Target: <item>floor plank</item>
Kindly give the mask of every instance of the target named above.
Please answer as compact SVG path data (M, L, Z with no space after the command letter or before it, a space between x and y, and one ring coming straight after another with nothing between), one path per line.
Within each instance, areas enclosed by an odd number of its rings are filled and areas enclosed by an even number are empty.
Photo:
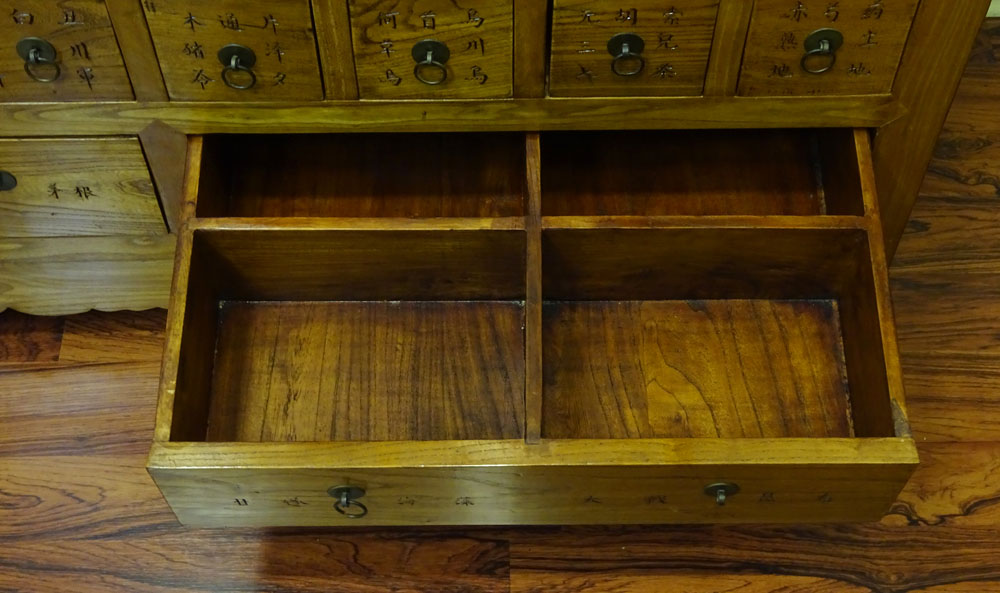
M10 310L0 312L0 371L28 368L35 363L46 363L58 360L60 348L63 322L63 318L34 317Z

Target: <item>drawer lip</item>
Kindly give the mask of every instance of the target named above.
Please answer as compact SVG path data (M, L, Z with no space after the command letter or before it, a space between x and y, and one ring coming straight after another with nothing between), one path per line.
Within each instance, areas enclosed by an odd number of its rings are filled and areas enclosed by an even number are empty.
M818 467L823 466L917 466L918 458L914 440L906 437L880 438L670 439L543 439L537 444L526 444L523 440L471 441L316 442L261 443L154 442L147 465L150 470L243 469L359 469L547 466L676 467L725 465Z

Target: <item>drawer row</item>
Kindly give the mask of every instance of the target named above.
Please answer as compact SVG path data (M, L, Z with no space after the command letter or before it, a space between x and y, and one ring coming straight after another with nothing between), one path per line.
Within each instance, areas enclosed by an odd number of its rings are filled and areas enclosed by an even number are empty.
M3 0L0 32L9 48L0 53L0 101L134 100L133 83L139 68L156 68L171 101L305 101L329 99L498 99L520 96L517 81L526 79L550 96L700 96L712 69L735 81L737 95L860 95L890 92L918 0L756 0L633 0L629 5L598 0L552 0L544 7L517 0L469 0L460 4L445 0L203 0L67 0L56 3L40 0ZM128 53L150 46L150 59Z

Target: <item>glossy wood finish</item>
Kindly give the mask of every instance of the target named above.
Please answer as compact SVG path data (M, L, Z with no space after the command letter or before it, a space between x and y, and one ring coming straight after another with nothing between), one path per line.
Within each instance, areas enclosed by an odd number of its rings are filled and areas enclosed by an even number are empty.
M364 99L415 99L419 98L466 99L505 98L513 95L513 34L514 0L472 0L459 4L445 0L399 0L391 3L380 0L349 0L354 51L360 97ZM414 70L417 63L412 53L415 43L431 38L448 46L451 58L442 63L447 77L437 85L426 84L417 79ZM423 75L438 81L439 71L431 70Z
M976 106L996 89L995 64L982 58L954 108L953 119L927 184L935 192L920 199L892 272L910 415L922 458L920 466L890 512L880 522L865 525L590 527L435 529L190 530L179 525L143 468L150 443L164 312L96 314L70 318L25 318L8 311L0 316L0 466L5 505L0 508L0 536L5 541L0 583L13 590L104 592L113 587L134 592L255 590L269 587L291 592L337 589L348 592L396 588L402 591L462 590L495 593L602 591L627 587L635 591L867 593L979 593L1000 587L995 561L1000 545L1000 507L992 503L1000 492L1000 412L994 395L1000 385L995 307L997 268L1000 259L997 212L987 186L974 181L1000 175L994 159L979 160L989 149L991 111ZM949 175L948 171L979 172L978 176Z
M319 100L323 98L323 85L318 60L310 0L296 0L274 3L263 0L210 0L206 2L143 2L143 7L170 99L190 101L235 101ZM256 62L252 69L257 80L250 89L238 90L223 83L223 65L216 54L229 43L249 47L255 54ZM239 85L252 84L248 74L233 73L232 80Z
M132 100L134 96L104 0L71 0L55 3L45 0L4 1L0 9L4 17L0 22L0 37L4 40L0 58L0 102L45 101L99 101ZM26 37L37 37L45 40L55 48L60 73L54 82L39 82L29 77L24 70L25 61L15 52L17 42ZM39 66L39 77L54 77L55 73L53 66Z
M130 0L104 0L109 14L135 96L137 101L166 101L168 97L154 47L146 23L141 3L137 3Z
M0 140L0 167L16 177L18 185L11 190L0 192L0 207L5 213L0 219L0 236L7 238L61 236L155 235L167 233L167 229L159 207L147 164L138 140L134 138L95 138L97 139Z
M719 6L718 0L684 0L666 4L652 0L637 0L625 7L598 0L555 0L553 4L549 91L552 96L697 96L702 94ZM616 56L609 53L608 41L619 33L631 33L639 36L645 44L641 55L645 63L635 76L623 76L612 72L612 63ZM639 67L634 59L627 63L622 62L622 70L627 72Z
M904 50L918 0L906 0L889 3L877 0L841 0L837 2L822 0L756 0L740 74L739 94L745 96L804 95L853 95L889 93L893 88L897 67ZM800 63L806 54L805 40L813 31L827 28L836 29L843 36L843 45L836 52L836 61L828 72L817 74L808 73ZM818 56L809 60L807 66L816 70L828 67L830 59Z

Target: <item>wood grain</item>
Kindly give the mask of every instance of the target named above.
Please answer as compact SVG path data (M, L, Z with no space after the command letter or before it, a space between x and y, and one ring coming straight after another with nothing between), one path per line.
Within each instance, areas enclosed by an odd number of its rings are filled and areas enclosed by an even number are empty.
M58 360L62 337L63 319L55 317L37 318L9 310L0 313L0 371L34 363L46 363Z
M469 0L460 4L444 0L349 0L352 36L360 97L364 99L416 99L420 98L467 99L507 98L513 94L513 42L514 0ZM431 85L420 82L413 71L417 63L411 51L417 41L433 39L447 45L451 56L443 65L448 74L440 84ZM431 70L423 74L436 80L441 73Z
M152 123L139 134L142 149L155 182L162 212L168 228L173 233L179 232L183 218L183 184L185 176L187 160L188 138L177 130L158 121Z
M346 441L500 439L519 439L524 433L524 380L523 309L519 303L485 302L346 302L336 303L223 303L206 441Z
M743 53L753 7L752 3L741 0L720 0L718 16L704 86L704 96L735 96L739 77L739 66Z
M141 4L127 0L104 0L109 14L135 96L138 101L167 101L168 97L156 55L142 9Z
M647 301L633 302L547 303L544 310L544 345L545 377L543 435L548 438L791 437L852 437L848 386L836 302L827 301Z
M612 3L589 0L554 0L552 9L551 50L549 73L549 91L552 96L697 96L702 94L719 6L719 0L680 0L667 5L655 0L635 0L627 7L618 7ZM645 43L640 54L645 62L637 75L620 76L612 70L613 56L607 44L613 36L622 32L638 35ZM633 61L621 66L626 71L638 67Z
M0 35L5 41L4 50L0 55L0 101L8 102L53 101L129 101L133 99L133 92L104 0L66 0L56 3L45 0L20 0L16 3L6 2L2 10L4 18L0 20ZM26 37L40 37L55 47L60 73L54 82L39 82L31 79L24 71L24 62L14 50L17 42ZM39 76L50 77L56 75L52 66L39 66Z
M423 134L406 137L375 134L349 135L279 136L244 136L206 139L219 158L206 157L200 166L221 177L228 194L203 190L199 196L198 216L299 217L507 217L524 215L524 135L515 134Z
M843 0L833 3L822 0L804 0L798 2L783 0L756 0L740 75L739 94L745 96L792 95L845 95L884 94L892 91L897 67L906 46L911 23L919 0L905 0L889 3L872 0ZM843 45L836 52L836 60L828 72L817 74L808 73L800 62L806 54L805 40L814 30L832 27L843 35ZM809 60L808 67L815 69L827 67L828 58L817 57Z
M548 32L548 4L527 0L513 0L514 12L514 65L513 96L520 98L540 98L546 96L546 84L547 80L546 63Z
M292 0L276 3L259 0L211 0L207 2L150 2L142 5L170 99L189 101L237 101L318 100L324 98L310 0ZM223 82L223 65L217 56L220 49L229 44L238 44L251 48L257 61L252 68L257 80L250 89L232 89ZM237 73L232 76L237 84L250 84L250 76Z
M148 311L136 312L122 311L113 313L97 312L65 317L58 357L61 363L159 362L162 358L165 314L164 309L153 309Z
M101 138L97 139L39 139L0 140L0 167L17 177L17 187L0 193L0 236L8 238L68 236L159 235L167 232L143 153L136 138Z
M326 98L334 100L356 100L359 95L351 38L351 29L347 4L337 0L312 0L312 6Z

